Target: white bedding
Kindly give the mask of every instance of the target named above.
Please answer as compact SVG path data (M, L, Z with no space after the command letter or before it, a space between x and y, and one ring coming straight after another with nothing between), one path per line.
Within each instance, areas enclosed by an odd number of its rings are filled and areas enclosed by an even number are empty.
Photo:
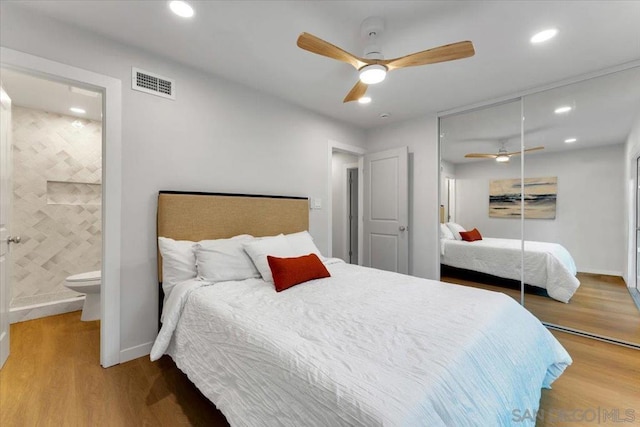
M521 241L516 239L485 238L472 242L441 239L441 263L450 266L479 272L510 279L521 280ZM575 263L569 252L561 245L553 243L529 241L525 241L524 267L525 271L524 283L546 289L549 296L567 304L580 285L576 275L577 271Z
M174 288L165 308L163 326L150 356L154 361L167 352L196 385L224 414L232 426L418 426L493 426L513 424L513 412L538 409L541 387L548 387L572 361L565 350L538 320L507 295L334 262L326 262L332 277L308 282L277 294L272 285L259 279L211 284L194 280L184 282Z

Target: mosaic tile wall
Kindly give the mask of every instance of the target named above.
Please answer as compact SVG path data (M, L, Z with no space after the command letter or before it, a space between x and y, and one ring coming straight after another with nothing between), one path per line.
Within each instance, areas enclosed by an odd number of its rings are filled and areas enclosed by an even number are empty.
M13 128L13 196L11 234L21 236L23 242L12 246L12 308L67 299L79 295L64 286L64 280L69 275L101 269L101 123L58 114L35 110L14 105L12 110Z

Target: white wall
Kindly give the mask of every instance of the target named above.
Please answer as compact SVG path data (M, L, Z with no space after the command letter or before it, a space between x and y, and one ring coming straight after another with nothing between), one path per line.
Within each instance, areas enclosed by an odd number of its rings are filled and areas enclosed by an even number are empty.
M624 196L625 204L624 209L625 239L627 246L624 269L625 275L625 280L628 286L636 287L636 267L635 263L636 243L636 214L635 210L636 198L636 190L640 183L636 182L637 167L636 163L637 159L640 155L640 113L636 119L625 144L624 175Z
M456 222L468 229L478 228L483 236L521 239L520 218L489 218L489 181L497 179L515 179L520 177L521 170L520 157L513 157L510 162L500 164L491 160L470 162L456 165ZM529 168L527 168L526 176L534 176L529 174Z
M0 20L0 41L3 46L114 77L122 81L122 189L121 350L147 345L154 340L157 330L157 287L155 230L156 198L159 189L274 194L328 198L328 181L327 140L363 147L366 133L358 129L295 106L269 95L193 69L34 14L3 2ZM172 101L130 90L132 65L176 80L176 100ZM322 252L327 251L328 211L323 209L310 211L310 231Z
M345 165L358 162L358 157L350 154L335 151L332 155L332 212L333 216L332 225L332 256L349 262L349 257L345 250L346 245L347 233L345 218L346 186L346 180Z
M381 151L392 148L407 146L409 151L409 273L416 276L433 279L439 279L439 263L438 232L439 214L438 183L439 176L438 135L437 116L419 118L371 130L367 134L367 152Z
M525 220L525 239L560 243L567 248L574 258L579 271L623 275L626 241L624 237L624 144L617 144L612 146L575 150L558 153L536 153L525 157L525 177L535 177L558 176L556 220ZM489 181L495 179L520 178L520 162L514 159L507 165L500 165L493 161L481 161L456 165L456 196L457 222L469 229L477 227L484 237L520 238L520 219L488 218Z

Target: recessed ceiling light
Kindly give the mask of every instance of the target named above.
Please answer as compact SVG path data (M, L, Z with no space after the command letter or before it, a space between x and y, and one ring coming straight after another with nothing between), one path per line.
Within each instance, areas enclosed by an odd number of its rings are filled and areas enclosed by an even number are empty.
M556 36L558 32L558 30L554 28L550 29L547 29L537 33L533 36L531 37L530 41L532 44L536 44L544 42L549 40Z
M188 18L194 16L194 11L192 7L187 3L183 1L177 0L169 2L169 6L172 12L181 17Z
M569 138L564 140L565 143L572 143L577 141L577 138Z
M87 112L83 109L78 107L71 107L69 110L74 113L79 114L84 114Z
M572 110L572 107L570 106L562 106L560 107L559 107L554 110L555 114L561 114L566 113Z
M365 96L362 97L358 99L358 101L361 104L368 104L372 101L371 97Z

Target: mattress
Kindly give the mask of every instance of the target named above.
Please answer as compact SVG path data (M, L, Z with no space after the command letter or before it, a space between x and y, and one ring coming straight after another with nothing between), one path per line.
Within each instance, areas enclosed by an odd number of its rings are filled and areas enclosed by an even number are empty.
M445 239L441 239L441 263L453 267L475 271L514 280L521 280L521 241L516 239L485 238L473 242ZM577 272L575 263L569 252L561 244L531 241L525 241L524 250L524 283L546 289L549 296L559 301L567 303L581 284L575 276Z
M329 260L326 264L332 277L304 283L277 294L272 285L258 279L213 284L196 280L182 282L174 288L165 307L165 321L152 350L151 357L154 361L167 352L190 379L223 413L232 426L443 426L512 425L514 414L538 410L541 387L549 387L572 360L560 344L538 320L511 298L503 294L361 267Z

